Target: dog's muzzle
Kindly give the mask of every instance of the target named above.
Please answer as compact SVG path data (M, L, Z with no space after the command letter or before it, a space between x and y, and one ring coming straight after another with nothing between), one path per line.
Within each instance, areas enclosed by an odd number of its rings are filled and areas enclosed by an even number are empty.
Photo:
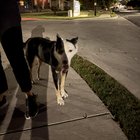
M69 66L70 65L66 64L62 66L62 73L64 73L68 72Z

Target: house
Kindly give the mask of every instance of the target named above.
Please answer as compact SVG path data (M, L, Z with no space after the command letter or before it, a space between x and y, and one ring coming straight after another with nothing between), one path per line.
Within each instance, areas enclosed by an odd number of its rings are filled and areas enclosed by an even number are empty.
M19 3L21 9L37 9L35 8L44 9L50 9L55 8L59 10L66 10L70 9L71 5L71 0L20 0Z

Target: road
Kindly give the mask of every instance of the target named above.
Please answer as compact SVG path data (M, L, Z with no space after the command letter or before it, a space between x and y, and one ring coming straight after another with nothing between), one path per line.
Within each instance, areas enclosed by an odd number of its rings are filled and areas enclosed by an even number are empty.
M32 36L39 36L48 37L53 40L57 39L56 38L56 34L58 33L64 38L70 38L78 36L79 38L79 50L78 54L81 55L101 68L106 72L117 80L122 84L137 97L140 99L140 54L140 27L135 24L131 22L120 16L118 18L108 19L110 18L102 19L77 20L67 21L56 21L52 20L32 21L22 21L23 34L24 42L28 38Z
M140 40L140 28L136 25L131 22L120 16L118 18L112 19L95 19L83 20L61 21L52 21L48 20L38 21L23 21L22 23L24 40L31 36L39 36L48 37L54 40L56 39L56 34L58 33L64 38L71 38L77 36L79 37L79 55L81 55L87 59L100 67L126 87L130 91L137 97L140 98L140 86L139 88L140 82L140 46L139 48Z
M126 11L122 11L119 13L118 14L123 17L125 18L136 25L140 27L140 11L132 10L127 11L126 9Z

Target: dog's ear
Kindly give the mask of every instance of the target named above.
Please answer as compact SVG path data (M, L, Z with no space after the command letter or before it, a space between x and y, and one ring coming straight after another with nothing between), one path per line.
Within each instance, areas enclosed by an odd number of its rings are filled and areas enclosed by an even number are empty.
M71 42L75 45L76 45L78 41L78 37L71 39Z
M57 33L56 37L58 38L56 39L61 38L59 34Z
M61 35L57 34L56 46L56 50L59 51L61 51L62 52L64 48L64 46L63 39L59 36Z
M63 40L60 36L58 33L56 37L57 37L57 42L63 42Z
M75 45L76 45L78 41L78 37L74 38L70 39L72 40L66 39L66 41L70 42Z

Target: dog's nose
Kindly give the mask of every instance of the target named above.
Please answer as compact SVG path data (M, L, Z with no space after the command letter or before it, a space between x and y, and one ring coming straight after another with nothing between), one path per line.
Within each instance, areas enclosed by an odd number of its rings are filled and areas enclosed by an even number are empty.
M62 64L63 63L65 66L66 64L67 66L68 62L67 60L63 60Z
M69 68L68 64L64 64L66 65L63 65L62 70L63 73L66 73L67 72Z
M68 64L64 65L63 66L64 69L68 69L69 68Z

